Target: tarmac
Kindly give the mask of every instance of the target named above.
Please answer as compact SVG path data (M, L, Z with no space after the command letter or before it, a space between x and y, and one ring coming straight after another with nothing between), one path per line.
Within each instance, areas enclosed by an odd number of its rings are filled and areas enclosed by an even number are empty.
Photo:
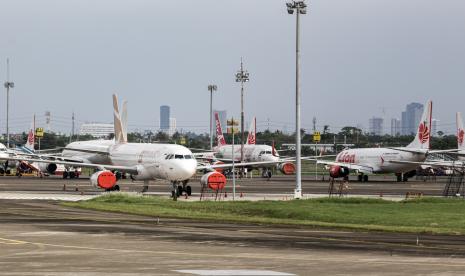
M465 268L465 237L459 236L372 232L306 227L292 227L249 224L215 223L200 221L162 218L103 212L64 207L59 201L47 198L8 199L0 197L0 275L76 275L251 275L407 275L462 275ZM89 185L87 180L65 180L54 178L0 178L0 194L63 196L97 196L100 192ZM354 184L354 191L359 185L368 184L369 188L357 190L361 194L375 194L379 190L387 191L389 185L396 186L388 191L401 197L405 190L435 194L442 192L444 183L415 181L398 184L380 179L379 182ZM258 194L266 193L281 196L283 190L293 187L292 179L283 177L280 181L258 179L242 181L241 186L247 193ZM327 183L304 180L304 191L309 190L316 194L325 194ZM122 182L122 189L134 193L141 187L141 183ZM166 183L156 182L149 189L163 193L168 190ZM63 192L63 185L67 186Z

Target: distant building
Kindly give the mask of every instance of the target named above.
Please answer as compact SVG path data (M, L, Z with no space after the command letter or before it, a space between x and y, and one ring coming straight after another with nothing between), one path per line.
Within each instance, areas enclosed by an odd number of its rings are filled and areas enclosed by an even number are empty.
M431 132L432 136L438 136L438 132L440 131L438 128L439 123L440 125L440 120L434 119L432 119L432 127Z
M215 120L215 113L218 113L220 122L221 124L223 132L224 131L226 131L227 125L227 111L225 110L213 110L212 116L213 116L212 120L213 124L213 134L216 135Z
M391 136L399 136L401 133L401 120L400 120L396 118L392 118L391 121Z
M422 104L418 103L411 103L406 106L406 110L402 113L402 122L401 120L402 135L412 135L416 133L418 124L420 122L424 107Z
M369 133L373 135L379 135L379 136L383 135L383 118L376 117L372 117L374 118L369 119Z
M161 107L160 105L160 130L163 132L168 133L170 128L170 107L166 105L162 105Z
M101 123L85 123L81 125L80 130L80 135L90 135L94 137L99 138L108 137L109 135L114 133L114 126L113 124Z
M169 128L167 134L170 136L172 136L176 131L177 130L176 125L176 119L174 118L169 118Z

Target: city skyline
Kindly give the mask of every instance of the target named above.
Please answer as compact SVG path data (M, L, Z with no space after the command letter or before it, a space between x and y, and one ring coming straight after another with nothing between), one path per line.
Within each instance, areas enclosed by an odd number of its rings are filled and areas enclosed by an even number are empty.
M240 102L240 88L233 78L242 57L252 79L245 86L245 122L256 116L259 130L266 129L270 121L272 129L294 129L294 21L287 15L283 1L224 1L228 14L214 14L212 1L189 2L103 1L96 2L83 0L64 3L53 1L4 2L4 7L11 11L0 18L0 30L4 36L0 43L0 77L5 80L6 58L10 58L10 80L16 84L11 91L11 130L27 129L33 113L40 114L49 109L52 114L52 129L69 132L72 109L78 122L93 121L112 122L111 94L115 92L128 101L129 129L156 128L158 106L166 104L176 108L177 127L205 134L209 126L209 95L205 88L210 82L219 85L213 101L214 109L228 110L228 114L239 118ZM424 104L429 98L434 101L433 113L446 133L453 133L456 111L464 111L465 94L461 93L465 84L465 57L462 53L465 45L465 2L443 1L437 5L432 1L343 1L310 1L308 13L302 20L302 127L311 131L313 117L317 117L319 129L329 124L335 131L345 126L367 125L366 114L385 117L385 121L398 115L403 108L401 102L418 102ZM0 129L5 130L5 107L0 105ZM184 18L181 23L165 11L176 10ZM160 26L173 26L168 31Z

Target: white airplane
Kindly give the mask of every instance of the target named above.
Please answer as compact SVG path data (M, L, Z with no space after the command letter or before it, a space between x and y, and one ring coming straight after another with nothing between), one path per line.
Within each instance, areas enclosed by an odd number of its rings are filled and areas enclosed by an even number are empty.
M269 179L272 175L272 167L275 166L283 173L289 175L295 173L295 165L289 161L293 158L285 159L281 159L277 151L272 146L266 145L256 145L256 119L253 118L249 131L246 144L244 144L244 163L256 162L260 162L259 164L247 166L244 166L249 169L261 169L263 177L268 177ZM216 130L217 140L217 146L213 148L213 156L209 155L213 160L217 160L215 164L219 164L223 162L232 162L233 158L233 145L226 143L223 133L218 113L215 113ZM234 162L241 162L241 145L234 145Z
M68 144L59 157L55 156L28 158L21 156L0 155L0 159L8 160L57 164L75 167L89 167L98 170L90 178L92 185L109 191L120 189L114 171L131 174L132 179L144 181L144 191L146 191L150 180L161 179L170 181L172 185L172 194L174 199L184 191L190 196L192 189L187 184L189 179L193 177L197 170L211 171L209 174L219 174L226 181L223 175L213 170L218 166L212 165L199 165L189 149L181 145L171 144L128 143L126 131L126 103L123 104L123 116L120 116L116 95L113 95L115 140L98 140L75 142ZM240 163L236 166L260 165L265 162ZM217 165L222 168L231 167L231 165Z
M465 170L465 140L464 142L465 130L461 113L457 111L456 116L457 138L457 150L448 150L444 151L451 155L456 155L459 160L453 161L437 161L417 162L415 164L428 167L438 167L454 169L458 170L463 171Z
M344 150L337 155L335 161L328 161L318 160L317 163L326 165L329 169L330 176L334 178L344 177L348 177L350 171L356 171L359 175L358 177L359 181L368 181L368 174L387 173L396 173L398 181L407 181L409 177L413 176L416 168L425 161L429 153L448 152L446 151L430 151L432 102L428 101L418 126L418 130L414 139L408 146L404 147L380 148L366 148L350 149Z

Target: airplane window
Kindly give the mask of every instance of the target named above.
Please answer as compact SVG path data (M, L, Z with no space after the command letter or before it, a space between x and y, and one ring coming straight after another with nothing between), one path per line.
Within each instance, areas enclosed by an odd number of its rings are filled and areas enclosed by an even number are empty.
M184 158L187 159L193 159L191 155L184 155Z
M175 157L175 159L183 159L183 155L180 155L176 154Z
M169 160L167 159L173 159L174 155L172 154L168 154L165 159Z

